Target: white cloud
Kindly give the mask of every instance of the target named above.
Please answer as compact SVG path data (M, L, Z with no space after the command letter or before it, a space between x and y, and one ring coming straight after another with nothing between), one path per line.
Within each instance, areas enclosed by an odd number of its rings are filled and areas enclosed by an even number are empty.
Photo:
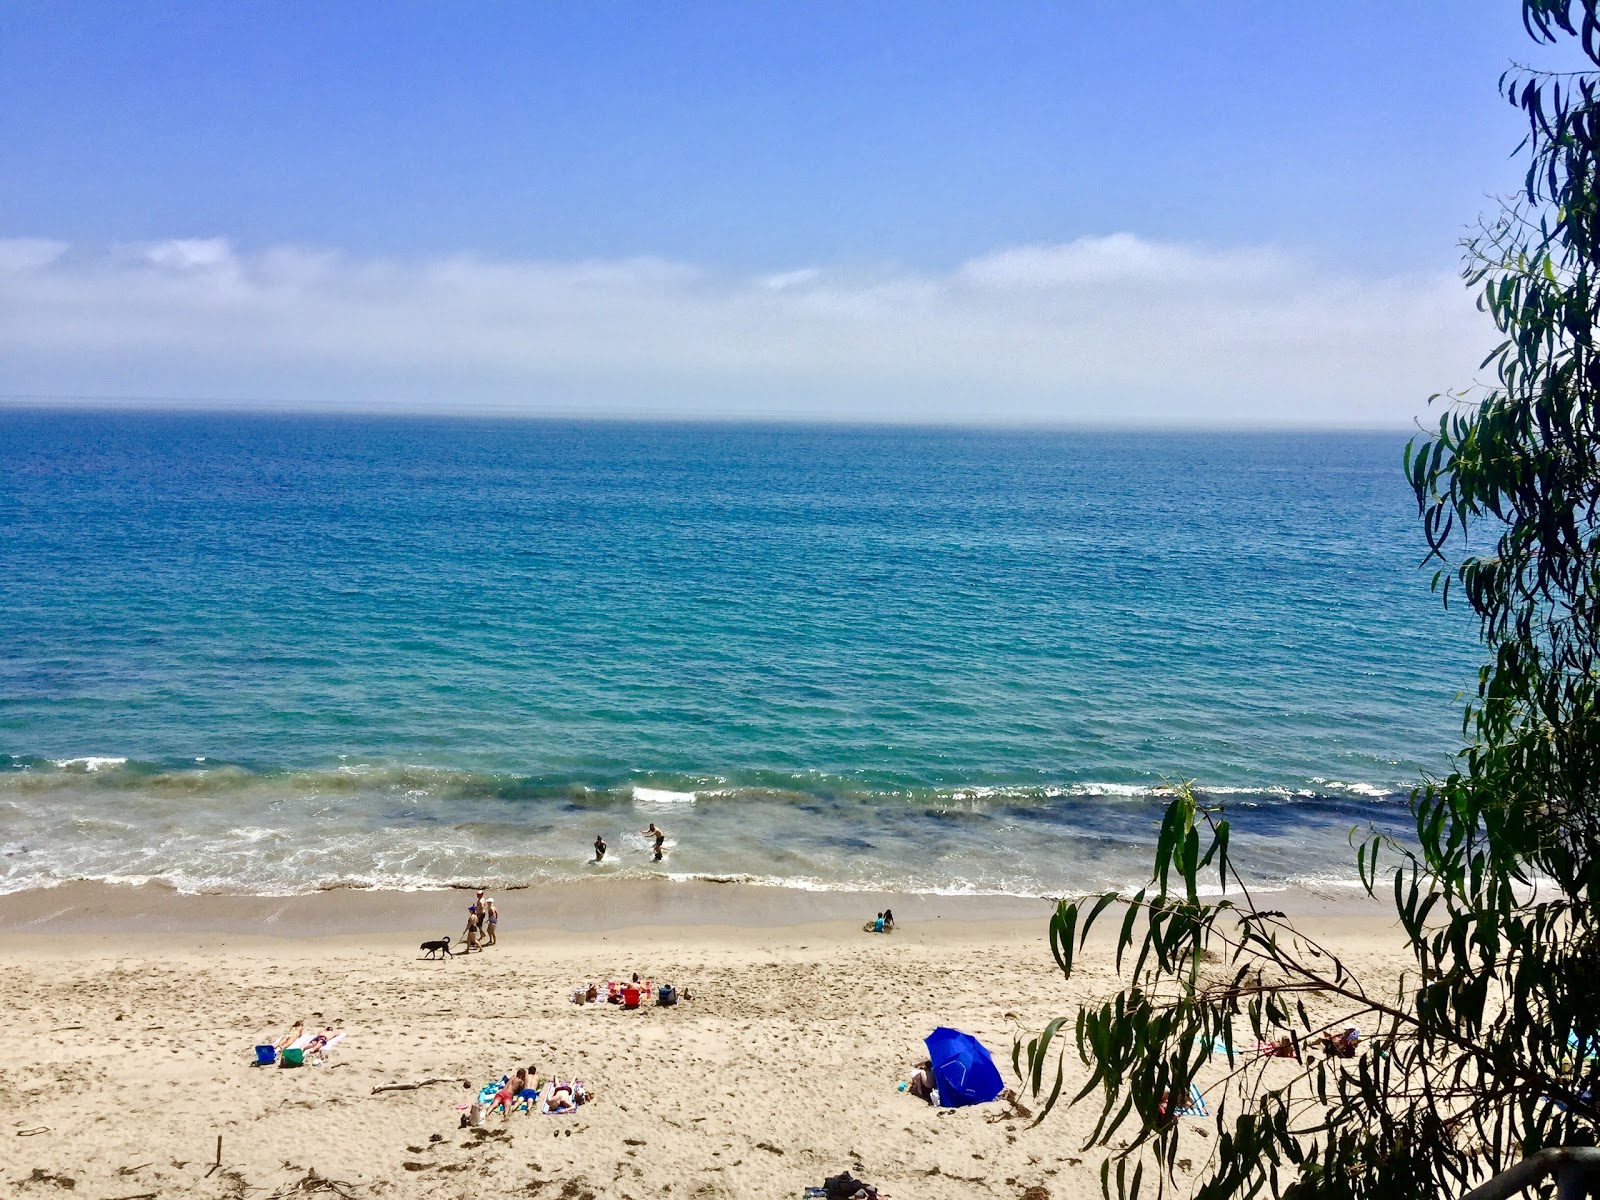
M1362 279L1265 247L1217 249L1151 241L1124 233L1056 245L1003 248L942 273L807 268L741 277L659 259L566 262L508 261L462 255L427 259L364 258L287 246L245 253L221 239L185 239L96 251L36 240L0 240L0 391L14 395L118 395L240 399L283 406L951 420L1401 425L1421 411L1428 393L1468 383L1493 334L1454 274Z

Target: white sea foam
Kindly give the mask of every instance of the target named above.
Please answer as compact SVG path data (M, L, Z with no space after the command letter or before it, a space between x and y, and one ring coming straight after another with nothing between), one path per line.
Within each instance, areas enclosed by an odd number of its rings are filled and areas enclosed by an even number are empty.
M646 787L634 785L632 789L632 796L635 803L664 805L671 804L692 804L696 802L696 793Z
M1383 799L1400 794L1395 789L1364 782L1346 782L1332 779L1316 778L1312 781L1324 788L1369 798Z
M86 772L94 772L105 768L124 765L127 761L127 757L99 756L86 756L55 761L55 765L62 770L78 770Z

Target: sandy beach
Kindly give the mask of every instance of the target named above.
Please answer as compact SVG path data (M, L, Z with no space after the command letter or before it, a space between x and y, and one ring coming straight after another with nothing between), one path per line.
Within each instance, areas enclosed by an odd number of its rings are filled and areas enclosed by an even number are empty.
M1014 1027L1033 1027L1114 986L1105 960L1067 986L1049 959L1043 901L894 897L901 928L889 937L861 931L877 897L740 887L526 891L504 895L501 944L461 959L420 962L419 939L458 932L469 893L334 893L291 898L183 896L161 889L76 886L0 897L1 1002L7 1051L0 1061L0 1120L11 1155L0 1177L17 1196L345 1196L792 1197L845 1169L896 1197L1096 1196L1098 1157L1081 1149L1089 1111L1059 1111L1037 1129L1006 1103L937 1110L896 1090L934 1026L949 1024L979 1036L1007 1076ZM574 1115L493 1117L481 1131L459 1127L466 1078L476 1087L525 1064L584 1079L595 1098ZM1361 970L1381 975L1397 967L1398 940L1381 915L1309 902L1308 922ZM323 1065L291 1070L252 1067L252 1045L280 1034L296 1019L348 1033ZM574 1006L573 986L635 972L689 993L677 1007ZM1207 1122L1194 1121L1193 1167L1213 1142ZM377 1090L434 1080L413 1090Z

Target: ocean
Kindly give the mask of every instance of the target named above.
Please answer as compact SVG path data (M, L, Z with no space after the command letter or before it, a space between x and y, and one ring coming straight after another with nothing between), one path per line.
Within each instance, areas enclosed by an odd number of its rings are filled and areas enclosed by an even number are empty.
M82 879L165 882L182 890L280 894L343 886L505 885L598 875L738 879L811 888L1051 895L1142 883L1167 784L1187 778L1228 811L1238 861L1262 886L1347 886L1354 878L1352 828L1406 833L1408 791L1460 747L1460 693L1473 687L1481 652L1472 622L1431 595L1416 507L1400 469L1404 434L1083 432L24 411L0 412L0 892ZM640 831L653 821L668 831L666 858L656 864ZM612 847L604 864L590 862L597 834Z

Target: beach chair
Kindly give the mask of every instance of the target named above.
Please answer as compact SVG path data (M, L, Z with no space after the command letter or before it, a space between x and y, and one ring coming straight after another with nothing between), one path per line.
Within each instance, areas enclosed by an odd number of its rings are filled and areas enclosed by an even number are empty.
M257 1066L271 1066L277 1061L277 1049L275 1045L268 1044L254 1046Z
M279 1060L279 1067L300 1067L304 1065L304 1048L292 1046L282 1050Z

